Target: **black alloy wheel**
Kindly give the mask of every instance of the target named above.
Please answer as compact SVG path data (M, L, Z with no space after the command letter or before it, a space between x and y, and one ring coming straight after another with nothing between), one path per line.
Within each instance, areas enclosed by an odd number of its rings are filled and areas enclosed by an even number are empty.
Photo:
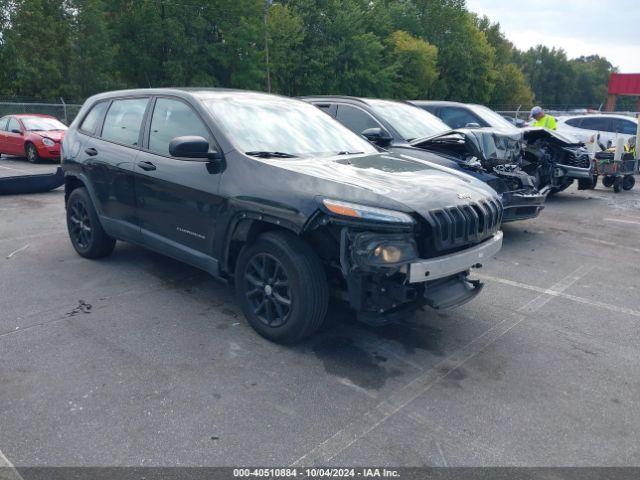
M288 320L292 302L288 276L283 266L278 259L267 253L258 253L249 260L244 276L244 289L247 300L257 318L265 325L271 327L279 327L285 324Z
M104 230L101 224L90 196L85 188L80 187L73 190L69 196L66 207L66 216L68 233L72 244L77 253L83 257L95 259L104 257L110 254L113 250L117 241L108 235Z
M270 231L264 233L250 243L243 246L235 263L235 284L238 301L249 324L259 334L272 341L285 344L295 343L311 335L320 328L325 318L328 304L329 294L328 282L323 265L311 245L296 235L285 231Z
M91 220L88 212L82 201L78 199L73 202L70 206L70 215L69 213L70 224L69 233L74 243L83 250L89 248L92 238L92 233Z

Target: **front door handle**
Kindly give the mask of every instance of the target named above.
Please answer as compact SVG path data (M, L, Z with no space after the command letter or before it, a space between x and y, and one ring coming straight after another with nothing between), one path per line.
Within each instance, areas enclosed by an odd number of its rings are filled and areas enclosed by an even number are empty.
M85 149L85 153L90 156L95 156L99 153L98 152L95 148L91 147Z
M156 170L156 166L152 163L148 161L141 161L136 164L140 167L140 168L146 171L151 171Z

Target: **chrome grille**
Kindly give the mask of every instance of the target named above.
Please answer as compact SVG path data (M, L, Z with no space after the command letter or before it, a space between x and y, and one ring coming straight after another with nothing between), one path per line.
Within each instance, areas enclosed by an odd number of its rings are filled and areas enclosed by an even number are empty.
M479 243L495 234L500 228L503 210L501 202L491 199L487 199L479 202L442 209L433 210L429 212L429 221L433 234L434 247L439 252L467 245Z

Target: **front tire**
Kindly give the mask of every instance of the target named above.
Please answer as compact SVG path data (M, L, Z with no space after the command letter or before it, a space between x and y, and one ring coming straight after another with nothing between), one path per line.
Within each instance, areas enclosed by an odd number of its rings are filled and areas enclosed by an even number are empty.
M33 164L41 162L41 158L35 146L31 143L27 143L25 146L25 155L28 161Z
M95 208L87 191L85 188L76 188L70 195L68 199L66 212L68 232L72 244L77 253L84 257L93 259L100 258L107 256L112 252L115 246L116 240L106 234L101 225Z
M247 245L241 250L236 266L235 275L236 294L244 314L251 326L262 336L274 342L289 344L296 343L314 333L322 324L326 315L329 294L327 279L320 260L310 246L293 234L286 232L269 232L260 236L253 244Z

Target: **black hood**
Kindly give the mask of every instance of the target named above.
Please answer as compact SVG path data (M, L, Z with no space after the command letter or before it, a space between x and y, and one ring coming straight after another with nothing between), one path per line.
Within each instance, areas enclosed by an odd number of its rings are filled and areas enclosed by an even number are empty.
M462 172L404 155L381 153L380 154L325 158L301 159L290 159L277 161L277 167L308 177L307 181L288 181L288 185L299 185L306 190L322 196L373 205L388 206L407 211L414 211L421 214L433 209L448 207L497 198L494 191L484 183Z

